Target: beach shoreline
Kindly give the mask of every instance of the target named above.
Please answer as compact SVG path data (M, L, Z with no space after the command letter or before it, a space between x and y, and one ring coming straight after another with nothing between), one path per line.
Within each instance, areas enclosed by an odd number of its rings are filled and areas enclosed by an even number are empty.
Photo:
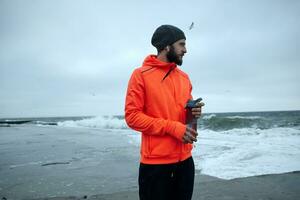
M299 171L280 174L271 174L256 176L226 180L206 175L196 175L193 200L256 200L258 199L263 200L295 200L300 198L300 190L296 187L300 185L300 171ZM82 199L99 200L138 200L138 190L131 191L127 191L117 192L109 194L104 194L77 196L71 196L47 198L39 198L34 200L78 200Z
M0 196L1 200L20 199L38 199L42 200L49 199L55 200L76 199L104 199L108 200L119 199L138 199L138 187L137 183L139 160L139 148L134 141L129 140L128 134L137 134L128 130L117 130L47 126L17 125L9 127L0 127ZM263 175L227 180L203 174L197 169L196 174L193 200L209 199L216 200L220 199L233 200L281 199L292 200L300 198L300 193L297 187L300 183L300 171L293 172Z

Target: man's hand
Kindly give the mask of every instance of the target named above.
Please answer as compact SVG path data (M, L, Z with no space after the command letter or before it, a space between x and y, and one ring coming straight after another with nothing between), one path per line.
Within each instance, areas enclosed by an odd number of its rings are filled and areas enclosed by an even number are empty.
M197 103L195 108L192 108L192 114L193 114L195 118L199 118L201 116L202 112L202 106L206 105L202 102L199 102Z
M197 141L196 137L197 139L198 134L195 130L188 127L186 127L186 131L183 137L182 138L183 143L187 143L194 144L192 143Z

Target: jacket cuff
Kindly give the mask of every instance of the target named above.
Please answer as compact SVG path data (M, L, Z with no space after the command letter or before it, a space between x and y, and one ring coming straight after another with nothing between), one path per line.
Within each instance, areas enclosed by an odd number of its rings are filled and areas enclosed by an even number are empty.
M185 125L180 122L172 122L171 124L170 122L167 132L170 136L171 135L181 141L182 141L182 137L183 137L186 131L186 125Z

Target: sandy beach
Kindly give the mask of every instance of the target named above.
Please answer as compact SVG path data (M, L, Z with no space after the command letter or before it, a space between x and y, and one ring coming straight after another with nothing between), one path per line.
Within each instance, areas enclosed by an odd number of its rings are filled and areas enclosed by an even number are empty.
M70 128L54 126L17 125L10 127L0 127L0 199L88 199L129 199L133 200L138 199L138 191L137 182L139 158L139 149L137 145L132 145L122 130L95 129L89 128ZM202 174L197 170L193 199L212 199L216 200L223 199L230 200L237 199L278 199L293 200L300 199L300 172L266 175L226 180Z
M290 172L292 173L278 174L266 175L243 178L236 179L227 181L228 180L221 180L217 178L209 176L203 175L198 175L196 178L196 182L194 190L193 200L262 200L296 200L300 198L300 193L299 189L300 181L300 172ZM138 191L128 191L116 193L103 195L95 195L87 198L89 199L106 200L126 199L131 200L138 200ZM84 199L83 197L79 198L75 197L66 197L64 198L56 198L59 199Z

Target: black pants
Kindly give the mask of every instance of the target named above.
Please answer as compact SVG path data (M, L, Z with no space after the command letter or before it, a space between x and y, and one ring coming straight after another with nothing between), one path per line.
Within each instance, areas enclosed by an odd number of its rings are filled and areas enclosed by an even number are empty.
M193 191L195 170L194 166L194 162L192 156L184 161L178 163L172 164L160 164L158 165L140 164L139 173L139 192L140 200L191 200Z

